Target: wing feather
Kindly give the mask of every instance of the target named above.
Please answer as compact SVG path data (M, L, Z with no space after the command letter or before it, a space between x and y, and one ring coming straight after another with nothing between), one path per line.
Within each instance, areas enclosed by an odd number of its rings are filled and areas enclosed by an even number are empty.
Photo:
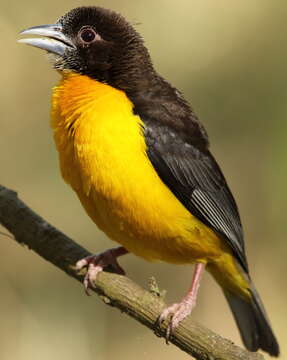
M248 273L248 267L245 253L242 227L237 206L231 192L219 167L212 155L207 149L200 149L191 143L186 141L186 137L182 136L167 126L150 121L144 121L145 125L144 133L148 149L147 153L150 160L161 179L190 212L208 226L214 230L228 243L237 259Z

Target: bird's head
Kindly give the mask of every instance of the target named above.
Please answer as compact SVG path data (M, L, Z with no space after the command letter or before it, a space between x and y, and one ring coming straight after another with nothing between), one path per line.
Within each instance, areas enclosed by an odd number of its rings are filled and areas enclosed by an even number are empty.
M124 90L135 81L140 81L142 86L145 84L153 72L152 66L149 55L141 37L131 25L120 15L112 11L98 7L81 7L72 10L63 16L54 24L31 27L21 32L21 35L37 37L25 38L18 41L46 50L51 55L52 63L57 70L65 72L74 72L89 76L96 79L107 83Z

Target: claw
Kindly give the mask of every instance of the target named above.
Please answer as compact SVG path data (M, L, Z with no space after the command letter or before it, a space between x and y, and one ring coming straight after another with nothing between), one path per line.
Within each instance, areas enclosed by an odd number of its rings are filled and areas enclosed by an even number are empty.
M180 322L184 320L192 311L196 303L196 299L199 287L200 279L202 274L204 270L205 265L202 263L197 263L195 267L192 283L191 287L187 294L180 303L176 303L164 309L158 318L156 322L156 329L161 328L162 324L169 318L168 323L166 330L165 337L167 345L170 339L174 333Z
M173 326L173 319L178 310L180 304L176 303L164 309L160 316L158 317L157 324L160 328L169 316L170 318L169 323L168 323L165 336L166 344L169 344L170 337L171 337L176 327ZM190 311L186 316L192 311L190 309Z
M117 260L117 257L121 256L129 252L123 247L117 247L119 248L110 249L98 254L84 258L80 260L76 263L76 269L79 271L84 268L88 268L83 282L86 294L90 295L89 289L93 288L95 282L98 274L107 266L112 265L116 272L123 275L126 273L119 264Z

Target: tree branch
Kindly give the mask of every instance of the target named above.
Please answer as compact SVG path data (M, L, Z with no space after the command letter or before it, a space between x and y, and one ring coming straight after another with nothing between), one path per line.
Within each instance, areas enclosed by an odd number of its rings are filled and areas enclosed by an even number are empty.
M12 233L18 243L26 245L39 255L62 270L75 279L82 281L84 277L76 272L74 266L77 261L90 253L51 225L35 213L20 200L15 192L0 185L0 223ZM154 331L154 323L165 305L162 299L153 292L145 290L126 277L106 272L101 272L98 277L94 291L101 297L106 304L117 308ZM258 353L251 353L234 345L231 341L223 338L188 318L180 324L171 340L171 342L187 353L199 360L264 360L262 355ZM165 327L159 331L159 335L164 336Z

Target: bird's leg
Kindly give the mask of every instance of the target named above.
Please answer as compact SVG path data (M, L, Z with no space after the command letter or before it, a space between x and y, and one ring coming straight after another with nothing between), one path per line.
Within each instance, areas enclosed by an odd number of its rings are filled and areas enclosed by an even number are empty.
M89 288L93 288L93 283L96 279L99 272L103 271L104 268L110 265L114 268L117 273L124 275L126 273L119 264L117 260L118 257L126 254L129 252L123 247L116 247L118 248L113 248L97 254L95 255L89 256L80 260L76 264L76 269L79 270L86 267L87 271L84 280L84 285L87 295L89 295Z
M167 344L170 337L173 333L181 321L189 315L196 304L196 300L201 278L205 268L205 263L196 263L193 275L191 286L187 293L180 303L176 303L164 309L157 321L159 326L171 315L167 328L166 333L166 338Z

